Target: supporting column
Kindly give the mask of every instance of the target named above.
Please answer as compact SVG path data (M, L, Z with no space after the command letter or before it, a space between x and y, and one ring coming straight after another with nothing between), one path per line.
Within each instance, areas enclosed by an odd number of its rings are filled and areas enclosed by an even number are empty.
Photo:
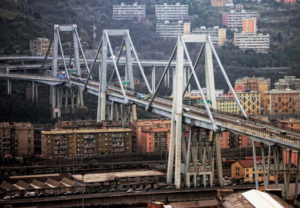
M266 185L267 185L266 182L266 175L265 160L265 156L264 145L265 144L261 143L261 150L262 156L263 170L264 185L264 191L265 193L267 188Z
M214 133L215 149L215 155L216 165L218 177L218 181L221 187L222 186L224 185L223 182L223 175L222 164L221 151L220 138L220 134Z
M69 97L68 92L70 90L66 89L65 98L65 108L67 112L68 106L68 95Z
M152 92L154 93L156 88L155 87L155 66L153 66L152 71L152 81L151 79L152 83Z
M169 70L167 72L167 87L170 88L170 73L171 67L169 67Z
M34 101L35 97L35 84L33 80L32 82L32 101Z
M287 181L286 190L286 197L288 200L289 188L290 182L291 168L291 163L292 151L290 148L289 153L288 169Z
M283 165L283 169L284 171L285 169L286 171L285 160L286 162L285 158L284 149L283 147L280 147L282 158ZM287 174L285 172L285 170L284 172L284 192L287 199Z
M187 67L184 67L183 70L183 87L185 87L187 82L187 76L186 78L187 72Z
M37 92L35 94L36 98L36 104L38 104L38 86L40 85L36 85L35 91Z
M191 69L192 68L188 67L188 79L190 77L191 73ZM188 88L188 92L191 92L191 84L189 82Z
M269 185L270 175L270 164L271 160L270 162L271 156L271 145L269 145L268 148L268 161L267 176L267 180L265 184L265 185L267 189Z
M295 201L296 199L298 194L298 190L299 176L300 159L300 151L298 151L297 166L297 170L295 182L294 198L294 203L295 205Z
M183 82L183 69L184 53L183 42L178 39L177 51L176 68L176 76L174 85L176 89L176 95L173 95L173 99L177 100L176 104L175 115L173 113L173 116L176 122L176 128L175 132L176 132L175 138L176 138L175 144L176 148L175 155L175 172L174 176L175 180L175 185L177 189L181 188L181 151L182 127L182 104ZM175 127L174 124L173 127Z
M255 142L256 141L252 140L253 156L254 163L255 173L255 180L256 190L257 190L259 189L258 184L258 174L256 160L256 153Z
M174 91L176 87L176 86L175 82L176 83L175 79L176 81L175 75L176 77L176 69L174 66L173 71L173 75L172 80L173 84L172 82L173 88L172 90L173 94L173 100L174 98Z
M71 88L71 113L74 114L75 114L74 103L74 90L75 89Z
M275 158L276 156L276 166L275 181L275 188L278 188L278 182L279 168L280 161L279 154L279 149L277 145L275 148L274 146L274 153L276 154Z
M107 46L108 46L106 37L104 35L102 45L102 58L101 69L98 73L102 75L98 77L100 78L100 86L99 84L100 91L99 89L98 111L98 115L99 113L98 120L99 118L98 122L102 121L106 119L105 116L106 101L106 97L107 75Z
M110 114L110 119L113 120L114 120L114 113L113 115L114 107L113 109L114 105L114 101L111 101Z
M129 87L132 89L134 89L134 83L133 74L132 61L131 50L131 46L130 42L129 35L130 34L126 33L125 38L126 55L126 66L129 82Z
M10 74L10 70L8 65L6 68L6 74Z
M59 27L58 25L54 25L54 31L53 48L53 52L52 69L52 76L57 77L58 63L57 61L58 57L58 39L57 28Z
M206 99L211 101L211 105L210 103L211 108L216 109L217 109L215 91L214 73L212 55L212 51L211 47L209 43L208 43L206 44L205 45L205 67L206 85L207 92L206 95Z
M79 46L75 30L76 27L77 29L77 26L75 25L73 25L73 41L74 57L74 66L77 71L77 76L78 74L81 78L81 70L80 66L79 53Z
M11 87L12 84L10 79L7 79L7 86L8 94L10 95L12 92L12 85Z
M133 121L136 121L137 119L136 104L133 104L132 107L132 115L133 113L132 117Z

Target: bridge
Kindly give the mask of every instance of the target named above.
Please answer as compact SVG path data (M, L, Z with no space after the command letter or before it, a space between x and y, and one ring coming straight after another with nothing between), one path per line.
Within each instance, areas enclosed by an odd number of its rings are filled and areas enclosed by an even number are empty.
M273 156L275 164L275 187L278 187L278 172L284 174L284 181L285 193L289 191L290 177L291 173L297 172L296 176L295 195L297 195L299 176L299 168L295 171L291 166L291 156L293 150L300 152L300 136L299 132L286 131L263 124L249 118L244 111L223 67L209 36L203 35L180 35L170 58L167 63L157 84L152 76L152 86L150 86L144 72L144 68L139 60L128 30L104 30L102 38L91 66L88 65L83 53L82 58L88 72L87 79L75 78L69 75L63 51L61 46L61 53L66 79L58 79L58 47L61 43L59 32L69 31L74 34L74 66L78 76L81 77L79 53L80 39L77 32L76 26L64 26L54 25L54 53L52 61L52 77L34 76L24 74L20 75L12 74L0 74L0 78L7 79L9 84L13 79L21 79L29 81L45 83L51 85L51 93L52 117L59 116L63 105L63 93L65 98L71 97L72 109L74 105L74 89L76 89L77 97L77 107L84 107L82 92L85 91L98 97L98 107L97 120L121 120L122 124L136 119L136 105L143 107L150 112L171 118L171 131L168 162L167 183L174 184L177 189L184 187L196 186L199 180L206 186L213 186L215 164L217 169L218 183L223 187L223 179L220 146L220 133L226 131L238 134L247 135L252 141L255 171L255 186L258 190L258 174L255 149L256 143L260 143L261 147L264 172L268 171L268 175L264 174L265 190L269 186L270 160ZM214 74L213 57L215 58L222 73L225 81L233 94L242 115L228 115L216 110L215 84ZM211 100L209 104L205 102L200 108L183 104L182 99L189 87L192 78L195 82L202 97ZM121 51L118 56L114 56L110 40L110 36L123 36L122 45L133 50L127 50L124 61L125 69L125 80L120 76L119 65ZM132 53L147 90L151 97L144 99L139 98L134 90ZM158 97L158 91L165 80L172 64L176 64L173 70L173 101ZM207 92L205 96L195 71L203 54L205 58L205 81ZM192 63L186 44L198 44L202 44L195 63ZM97 62L99 62L99 81L91 81L90 79ZM285 161L284 149L289 149L289 161L287 167L279 165ZM112 63L114 70L108 82L107 64ZM184 129L189 129L189 137L187 141L183 136ZM268 162L265 161L264 145L268 147ZM117 76L117 85L110 84L113 76ZM112 54L111 58L107 57L108 51ZM186 61L189 70L184 69ZM300 161L300 154L298 154L298 168ZM124 86L124 81L128 82L129 86ZM8 83L8 94L11 91ZM69 99L65 99L66 106ZM172 60L176 57L176 61Z

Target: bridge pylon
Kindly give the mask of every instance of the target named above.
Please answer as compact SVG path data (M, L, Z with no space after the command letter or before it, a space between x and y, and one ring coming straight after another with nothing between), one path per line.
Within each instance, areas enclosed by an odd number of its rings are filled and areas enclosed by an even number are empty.
M221 156L219 140L219 130L215 122L211 110L216 110L216 103L215 86L213 62L213 53L218 63L220 68L229 88L232 92L242 114L247 117L242 107L222 65L211 41L210 36L204 35L180 35L167 65L152 97L145 110L149 110L160 86L169 70L171 63L176 54L176 68L173 72L173 101L171 121L171 130L169 150L169 156L167 176L167 184L175 184L176 188L181 188L183 179L185 182L185 186L189 187L192 176L196 187L199 177L205 185L208 176L210 180L210 186L213 186L214 172L214 158L215 156L219 183L223 186L223 178L221 160ZM203 100L203 104L206 110L211 126L207 131L207 140L202 140L200 135L196 136L191 130L189 140L185 141L183 133L183 115L189 112L188 108L184 113L183 98L189 87L192 78L193 78ZM205 79L207 91L205 96L196 74L195 70L199 63L201 57L204 52L205 56ZM194 64L192 63L186 43L202 43L202 47ZM187 70L184 66L184 60L185 56L188 61L191 72L188 75L188 79L186 82L186 74ZM200 165L196 164L198 160L201 161ZM186 150L186 141L189 144ZM191 144L200 144L192 147ZM193 158L193 164L189 161ZM196 146L197 150L193 150Z

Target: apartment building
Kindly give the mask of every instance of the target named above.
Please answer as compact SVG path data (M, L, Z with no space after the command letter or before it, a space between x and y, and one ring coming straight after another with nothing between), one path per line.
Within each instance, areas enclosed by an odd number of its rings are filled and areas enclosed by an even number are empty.
M169 145L170 136L171 120L169 119L153 119L149 120L145 119L146 120L141 120L133 121L130 126L132 133L133 140L136 141L136 147L134 148L136 152L142 153L153 152L163 152L168 151Z
M1 122L0 125L0 145L1 155L2 157L9 156L16 156L20 157L25 156L33 156L34 154L34 127L30 124L32 123L15 123Z
M146 6L144 5L139 5L136 3L135 3L132 5L126 5L123 3L120 4L122 5L113 5L113 19L116 20L130 20L135 18L139 19L143 19L146 18Z
M227 0L210 0L211 4L211 6L216 7L223 7L227 2Z
M157 22L156 25L156 32L159 37L168 38L177 38L179 34L180 35L184 35L183 34L187 35L190 34L190 24L189 22L177 21L175 22L165 21L163 22Z
M32 55L38 55L45 56L48 50L50 44L50 40L46 38L36 38L38 39L30 40L30 51ZM47 55L52 56L53 56L53 43L50 48L49 54Z
M222 16L222 25L226 26L227 28L234 29L242 29L243 27L243 19L252 18L256 18L257 14L256 12L248 11L246 11L237 7L236 10L230 10L230 12L228 13L223 13Z
M247 115L259 115L260 113L261 102L260 101L260 95L259 91L249 90L245 90L243 91L237 91L236 93L242 106L244 110Z
M192 90L190 94L191 95L187 95L187 99L199 101L203 99L202 98L199 90ZM222 97L224 93L224 90L216 89L215 91L215 95L217 99ZM207 93L207 89L206 88L202 88L203 93L206 98Z
M300 120L295 118L288 118L286 119L281 119L277 120L277 126L279 126L284 129L285 128L290 128L300 130Z
M243 50L252 49L256 51L256 52L267 53L270 47L270 35L268 34L265 35L260 33L248 33L242 32L240 33L234 33L234 45L238 47Z
M244 18L242 21L243 26L242 31L246 33L256 33L257 31L257 29L256 18Z
M282 117L295 116L300 114L300 100L299 102L300 95L300 91L298 90L292 90L288 89L284 90L277 90L273 89L270 91L265 91L264 94L264 115L272 116L277 117Z
M226 95L221 96L223 97L217 99L217 110L218 110L229 113L235 114L239 114L240 110L237 103L234 98L234 97Z
M42 131L42 156L46 158L73 157L91 157L105 155L113 155L122 153L124 154L128 154L132 152L132 147L131 130L126 128L111 128L107 129L74 129Z
M300 90L300 79L297 79L296 76L284 76L284 78L283 79L279 79L275 84L274 82L274 88L278 90L283 90L287 89Z
M211 40L213 44L218 44L216 45L222 46L226 41L226 29L220 28L218 27L220 26L216 26L212 28L207 28L204 26L199 27L201 28L197 28L193 29L192 34L203 34L210 35Z
M268 91L270 89L270 85L271 81L269 78L259 77L242 77L244 78L240 78L235 81L235 89L242 90L250 90L259 91L260 95L261 105L262 103L264 94L263 93L264 91Z
M189 12L188 9L188 5L182 5L179 3L174 4L176 5L169 5L166 3L165 3L161 5L155 5L155 13L157 21L161 21L170 20L170 21L175 20L179 20L183 21L188 19Z

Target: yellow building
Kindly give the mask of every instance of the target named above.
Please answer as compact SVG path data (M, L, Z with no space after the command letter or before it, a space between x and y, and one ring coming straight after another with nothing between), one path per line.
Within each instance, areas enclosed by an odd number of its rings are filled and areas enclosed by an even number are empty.
M236 114L239 114L240 111L236 102L233 97L224 96L224 97L217 99L217 110L219 110L225 112Z
M232 164L231 167L231 174L232 178L239 179L243 179L244 182L255 182L255 173L254 164L253 160L238 160L238 161ZM261 169L263 169L262 165L259 165L257 166L258 170L258 181L260 182L264 181L263 170ZM275 176L272 174L269 175L269 180L272 181L276 180L275 179ZM264 173L267 174L267 171Z
M254 91L246 90L244 91L238 91L236 92L241 104L244 109L246 114L249 115L259 115L260 113L260 104L261 106L260 98L260 94L258 91Z
M267 79L263 77L242 77L244 78L240 78L235 81L235 89L242 88L245 90L254 90L259 92L260 96L260 100L263 100L263 92L266 91L270 90L270 85L271 81L268 77Z

